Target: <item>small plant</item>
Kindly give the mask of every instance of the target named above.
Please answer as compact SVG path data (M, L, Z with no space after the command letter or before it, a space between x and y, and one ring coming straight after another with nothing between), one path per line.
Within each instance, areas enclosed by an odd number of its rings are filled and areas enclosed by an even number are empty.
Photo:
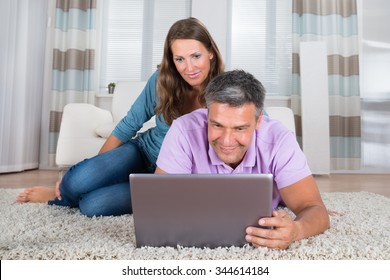
M108 84L108 93L113 94L115 89L116 84L113 82L112 82Z

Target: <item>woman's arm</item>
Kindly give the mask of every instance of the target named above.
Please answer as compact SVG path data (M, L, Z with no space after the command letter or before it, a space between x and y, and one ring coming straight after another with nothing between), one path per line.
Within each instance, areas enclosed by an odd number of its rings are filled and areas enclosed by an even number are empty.
M103 153L118 147L122 145L123 143L122 141L117 138L117 137L111 134L107 139L103 145L99 152L99 154Z
M165 171L161 169L157 166L156 171L155 169L155 174L167 174L167 172L165 172Z
M112 133L116 138L125 143L131 140L137 133L144 123L151 119L155 114L154 110L156 105L156 86L158 75L158 71L156 71L149 79L144 88L139 95L127 113L116 126Z

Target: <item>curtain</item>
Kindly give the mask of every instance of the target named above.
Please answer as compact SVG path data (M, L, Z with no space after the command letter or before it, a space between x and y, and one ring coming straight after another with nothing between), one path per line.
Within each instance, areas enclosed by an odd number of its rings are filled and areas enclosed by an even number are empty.
M0 173L20 171L37 168L39 163L39 150L41 115L41 108L43 92L46 26L48 1L10 0L0 0L0 7L0 110Z
M229 8L231 12L228 17L230 32L228 46L229 53L225 62L228 69L244 69L252 74L261 81L267 91L267 95L274 95L291 96L291 55L292 49L291 45L292 35L291 36L292 16L291 14L292 4L290 0L264 0L260 1L256 0L232 0Z
M300 100L299 43L305 41L324 41L327 47L329 104L330 140L330 170L353 170L361 168L361 124L360 101L358 49L359 44L358 37L357 7L356 0L293 0L293 79L292 106L296 119L298 140L302 138Z
M51 103L50 110L49 139L49 166L55 166L55 157L58 135L64 106L69 103L94 103L95 83L96 76L95 67L97 38L96 34L97 0L57 0L56 3L54 31L52 55L53 60L52 67Z

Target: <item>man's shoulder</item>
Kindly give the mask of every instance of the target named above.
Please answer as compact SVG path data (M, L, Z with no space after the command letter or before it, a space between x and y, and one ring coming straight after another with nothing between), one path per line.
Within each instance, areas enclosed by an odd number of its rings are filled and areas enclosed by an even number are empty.
M207 127L207 109L202 108L194 111L190 113L184 115L180 117L173 122L176 126L178 126L183 130L188 130L201 129Z
M259 130L257 131L258 137L258 139L265 143L272 144L274 144L280 141L286 137L295 136L293 132L287 129L280 121L272 119L267 116L263 116L263 120Z

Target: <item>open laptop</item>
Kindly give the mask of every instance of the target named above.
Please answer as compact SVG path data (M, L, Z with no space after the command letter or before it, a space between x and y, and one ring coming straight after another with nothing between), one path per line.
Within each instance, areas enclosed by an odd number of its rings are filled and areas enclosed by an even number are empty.
M258 219L262 217L269 217L272 213L272 198L273 178L272 174L154 174L130 174L130 179L132 203L136 241L137 247L148 246L158 247L163 246L205 247L214 248L219 247L242 246L247 243L245 239L245 229L249 226L258 226Z

